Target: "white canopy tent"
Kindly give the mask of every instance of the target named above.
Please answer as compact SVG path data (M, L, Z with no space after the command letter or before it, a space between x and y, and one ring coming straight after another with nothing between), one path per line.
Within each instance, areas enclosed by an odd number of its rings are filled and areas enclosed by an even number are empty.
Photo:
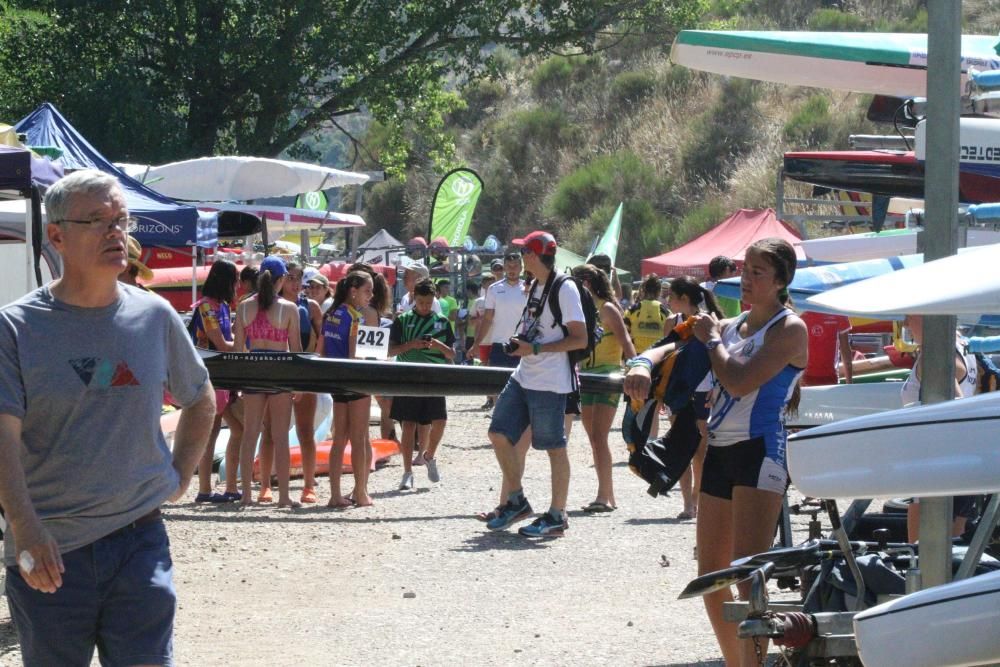
M398 257L404 253L404 245L384 229L381 229L357 247L358 255L356 261L371 264L383 264L394 265Z

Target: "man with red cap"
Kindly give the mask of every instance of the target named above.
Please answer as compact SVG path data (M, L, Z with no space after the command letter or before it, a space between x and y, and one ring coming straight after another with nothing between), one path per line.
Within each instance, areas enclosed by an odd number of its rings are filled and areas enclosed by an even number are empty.
M504 478L504 488L511 489L506 503L487 524L489 530L502 530L531 515L532 509L522 489L523 462L517 455L515 445L529 426L532 430L532 447L548 452L551 469L552 498L549 510L518 532L524 536L538 537L562 535L568 525L566 506L570 474L564 426L564 417L567 397L575 388L575 370L567 352L587 347L587 333L580 295L576 284L555 270L556 239L548 232L536 231L512 242L520 247L525 267L536 278L530 287L528 301L514 336L508 341L509 354L520 358L519 364L496 401L489 430L489 435ZM552 300L558 300L561 322L557 321L551 307Z

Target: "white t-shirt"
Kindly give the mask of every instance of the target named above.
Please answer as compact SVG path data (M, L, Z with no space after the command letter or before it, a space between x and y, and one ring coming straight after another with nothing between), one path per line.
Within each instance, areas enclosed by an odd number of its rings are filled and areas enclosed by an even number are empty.
M485 310L494 310L492 327L489 333L489 340L481 339L484 343L503 343L508 341L515 333L527 300L524 280L518 280L517 284L512 286L505 279L492 284L486 292L484 304Z
M479 328L485 326L484 322L482 318L485 311L485 296L481 296L476 299L472 309L478 318L476 326L477 326L477 333ZM486 329L480 337L480 345L487 345L491 343L490 330Z
M512 376L523 388L538 391L546 391L567 394L573 391L573 374L576 370L571 368L566 352L544 352L539 354L522 357L518 366ZM525 329L533 329L535 333L533 341L542 344L565 339L562 328L556 324L547 302L543 308L537 327L531 327L533 319L529 313L525 314L525 322L519 322L519 332L524 333ZM565 280L562 285L558 297L564 325L573 322L586 322L577 285L571 280ZM531 299L537 299L541 297L545 285L538 284L531 293Z
M397 307L397 314L402 314L409 311L414 307L409 293L405 293ZM435 314L442 314L442 309L438 299L434 298L432 310Z

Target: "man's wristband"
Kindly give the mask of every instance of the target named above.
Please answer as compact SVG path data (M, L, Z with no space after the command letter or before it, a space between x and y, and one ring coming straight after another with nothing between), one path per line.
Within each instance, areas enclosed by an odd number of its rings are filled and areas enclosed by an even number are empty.
M532 344L532 351L533 355L537 355L540 353L541 345L541 344L536 342Z
M653 364L651 360L643 356L639 355L630 359L626 362L626 367L630 369L638 367L643 367L652 372Z

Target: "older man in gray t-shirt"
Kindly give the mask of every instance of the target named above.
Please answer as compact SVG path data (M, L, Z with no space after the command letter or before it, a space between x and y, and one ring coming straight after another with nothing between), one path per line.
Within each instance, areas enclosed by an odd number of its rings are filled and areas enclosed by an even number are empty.
M175 598L169 549L158 506L184 494L214 417L214 399L209 379L178 315L159 297L117 282L116 277L127 264L126 231L131 221L117 179L99 172L83 171L60 180L47 193L48 239L63 258L64 276L0 310L0 503L6 511L10 529L4 537L8 598L26 664L88 664L96 645L109 664L166 664L172 662L171 643ZM171 453L158 426L165 388L183 408Z

